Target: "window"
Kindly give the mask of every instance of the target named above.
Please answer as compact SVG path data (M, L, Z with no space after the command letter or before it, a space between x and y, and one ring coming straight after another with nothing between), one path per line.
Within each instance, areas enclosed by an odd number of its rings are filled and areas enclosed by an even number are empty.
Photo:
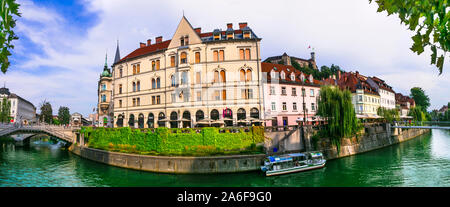
M218 61L218 51L213 51L213 61L216 62Z
M119 108L122 108L122 100L119 100Z
M291 81L295 81L295 74L293 73L291 73L291 78L290 76Z
M359 101L362 102L362 95L359 95L358 98Z
M281 95L287 95L286 92L286 87L281 87Z
M220 92L216 90L214 93L214 100L220 100Z
M250 49L245 49L245 58L246 60L250 60L251 58Z
M184 37L183 36L180 40L180 45L183 46L185 45Z
M314 111L315 111L315 103L311 103L311 110Z
M233 39L233 33L228 33L227 35L227 39Z
M138 81L137 84L137 91L140 91L140 81Z
M285 73L283 72L281 72L281 79L285 80L283 79L285 79Z
M197 93L197 101L201 101L201 93L199 90Z
M122 84L119 84L119 94L122 94Z
M218 34L214 34L214 40L220 40L221 36L220 33L216 33Z
M219 71L215 71L214 74L214 78L213 82L215 83L219 82Z
M186 71L185 71L183 72L182 73L181 82L182 86L183 84L187 84L188 80L188 75Z
M222 90L222 100L226 100L227 98L226 94L226 90Z
M224 61L224 50L220 50L219 53L219 59L218 57L219 61Z
M181 55L181 64L186 64L187 62L187 56L186 52L182 52Z
M251 89L242 89L241 92L242 96L241 94L242 99L253 99L253 90Z
M156 80L156 86L159 90L160 86L160 80L159 76Z
M246 81L252 81L252 71L249 69L247 69L247 75L246 73L247 76Z
M195 63L200 63L201 59L200 58L200 52L196 52L195 55Z
M119 77L122 77L123 75L123 70L121 68L119 71Z
M250 39L250 32L244 32L243 36L245 40L246 39Z
M314 96L314 90L312 89L310 89L310 96Z
M362 112L363 112L363 106L359 106L359 111Z
M220 78L221 82L225 83L226 81L226 75L224 70L220 71Z
M161 100L160 96L156 96L156 102L157 104L161 104Z
M171 67L175 67L175 56L171 56L170 58L171 60Z
M140 106L140 98L137 98L137 106Z
M155 71L156 69L156 62L154 61L152 61L152 71Z
M174 87L176 86L176 82L175 75L172 75L171 78L171 86Z
M131 83L133 84L133 92L136 92L136 83L135 82Z
M154 79L152 79L152 89L156 89L156 80Z
M160 60L157 60L156 63L156 70L159 70L160 68Z
M275 87L274 86L270 86L270 95L275 95Z
M139 74L140 72L140 64L137 64L136 69L136 73Z
M296 96L296 88L294 86L292 89L292 96Z
M201 72L196 72L196 84L201 84Z
M133 104L133 107L137 106L136 105L136 99L134 97L132 100Z
M277 103L273 102L272 101L271 106L272 111L276 111L276 104Z
M287 111L287 106L286 102L283 102L282 105L282 109L283 111Z
M133 75L137 74L136 73L136 65L133 65Z
M245 82L246 78L245 70L243 69L241 69L240 72L240 80L241 82Z
M306 89L302 88L302 96L305 96L306 94L305 90Z
M154 96L152 96L152 105L155 105L156 103L156 97Z
M240 49L240 59L243 60L245 59L245 50L244 49Z
M106 102L106 95L102 95L101 97L101 101L104 102Z

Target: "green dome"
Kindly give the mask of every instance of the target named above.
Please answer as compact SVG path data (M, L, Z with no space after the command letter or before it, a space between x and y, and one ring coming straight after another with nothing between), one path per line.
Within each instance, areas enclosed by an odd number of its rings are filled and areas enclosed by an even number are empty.
M100 75L103 77L111 77L111 75L108 70L104 70L102 74Z

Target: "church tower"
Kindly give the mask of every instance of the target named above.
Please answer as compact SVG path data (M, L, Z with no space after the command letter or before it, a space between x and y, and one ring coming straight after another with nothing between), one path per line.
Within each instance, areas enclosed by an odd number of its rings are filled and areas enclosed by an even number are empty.
M104 67L103 71L100 76L100 79L98 83L98 119L99 121L98 126L101 127L112 127L113 123L112 113L113 109L112 100L112 74L110 68L108 68L107 61L107 56L106 54Z

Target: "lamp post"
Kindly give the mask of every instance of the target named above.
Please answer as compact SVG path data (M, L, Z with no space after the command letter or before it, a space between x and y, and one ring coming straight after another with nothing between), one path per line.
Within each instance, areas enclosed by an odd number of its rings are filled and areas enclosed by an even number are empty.
M303 126L305 126L306 122L305 124L306 114L306 110L305 95L305 90L303 86L302 85L302 90L303 104L302 103L303 107L304 116L303 119Z

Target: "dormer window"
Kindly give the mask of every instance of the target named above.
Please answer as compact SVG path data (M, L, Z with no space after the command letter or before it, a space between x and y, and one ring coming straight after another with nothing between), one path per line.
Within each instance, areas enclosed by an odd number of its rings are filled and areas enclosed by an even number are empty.
M183 46L185 46L185 42L184 37L181 37L180 41L180 45Z
M246 39L250 39L251 37L251 33L248 31L243 33L243 38Z
M295 74L293 73L291 73L291 77L290 77L292 81L295 81Z
M281 75L281 79L283 79L284 81L285 77L285 74L282 70Z
M273 71L271 73L271 78L275 79L276 77L276 73L277 72Z
M310 83L313 83L313 76L311 75L310 74L309 79Z
M304 82L305 80L305 78L303 74L301 76L301 81Z
M214 34L214 40L220 40L221 38L221 37L220 33L216 33L218 34Z

